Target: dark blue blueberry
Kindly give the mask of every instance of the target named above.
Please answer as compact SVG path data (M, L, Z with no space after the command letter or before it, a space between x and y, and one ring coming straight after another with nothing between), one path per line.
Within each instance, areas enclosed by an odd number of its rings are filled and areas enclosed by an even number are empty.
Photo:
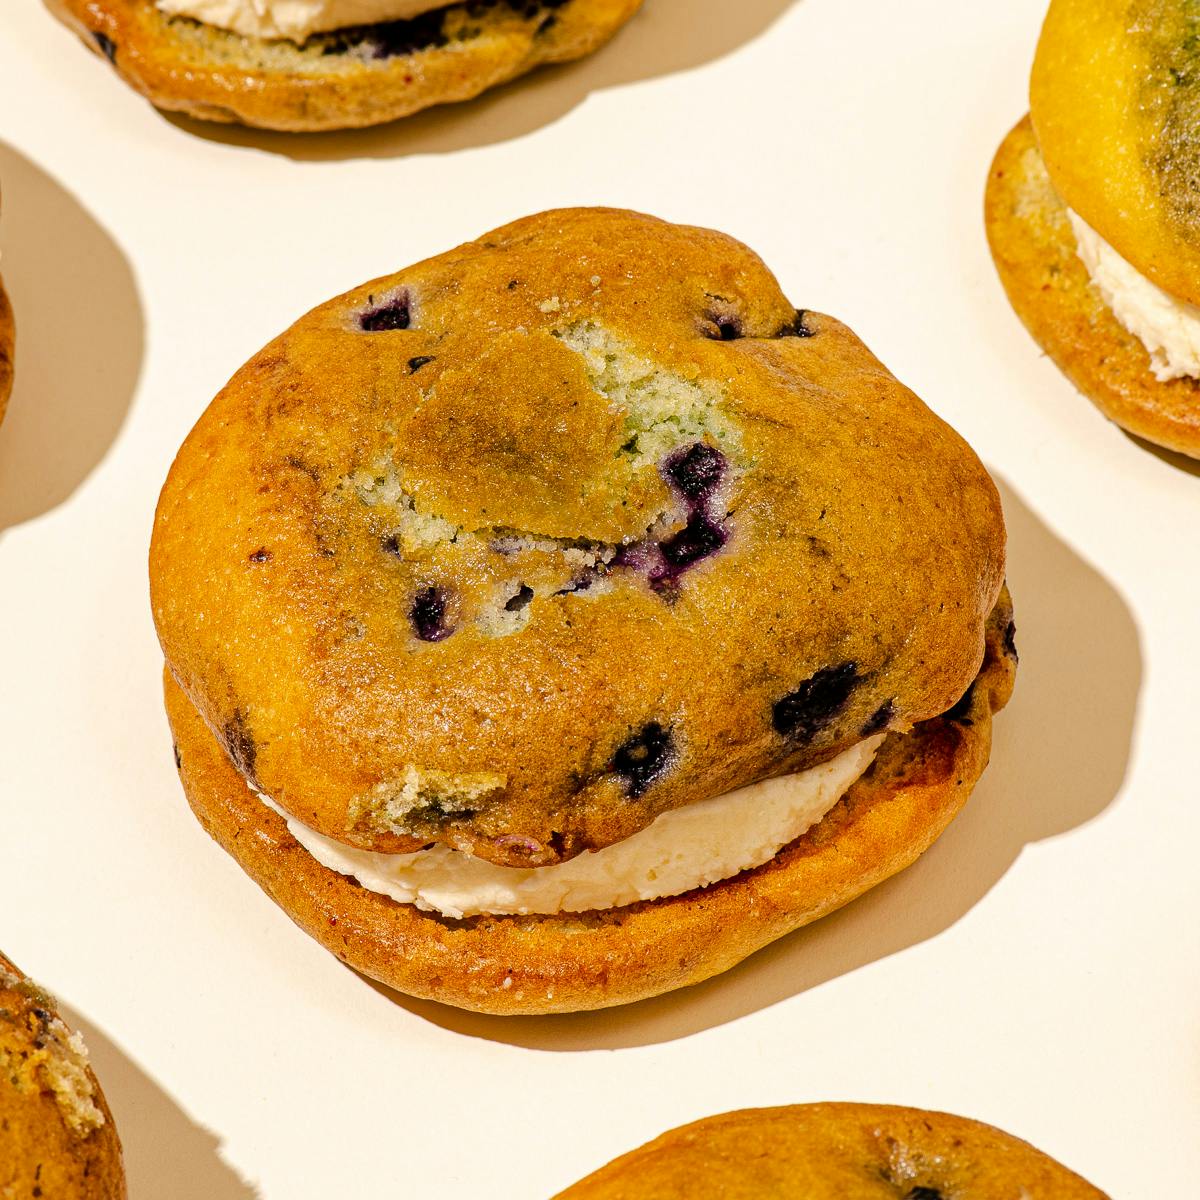
M408 360L408 365L411 373L415 373L423 367L434 360L434 356L416 356Z
M627 794L633 799L643 795L653 783L669 769L675 758L674 742L671 730L654 721L645 726L641 731L624 742L616 752L609 769L623 780Z
M932 1188L923 1186L919 1186L912 1189L905 1198L905 1200L943 1200L942 1194L939 1190Z
M831 723L844 709L860 680L856 663L852 661L820 670L773 706L773 723L777 733L806 743Z
M726 462L724 455L714 447L701 442L674 453L664 462L662 470L669 484L690 501L699 501L708 495L720 485L725 474Z
M506 611L511 612L518 612L524 609L530 604L534 597L533 589L525 585L522 585L516 595L510 598L504 606Z
M359 326L365 332L378 332L409 329L411 321L411 299L407 290L401 290L390 299L381 304L359 314Z
M435 587L427 587L419 592L414 599L410 613L412 624L418 638L427 642L438 642L449 637L455 630L446 622L446 611L449 601L449 595L445 590Z
M98 48L112 65L116 63L117 47L116 43L105 34L99 31L93 31L92 36Z
M894 701L890 699L882 704L863 726L861 733L863 737L869 737L882 731L888 727L895 713Z
M974 722L970 715L972 709L975 689L974 681L961 698L948 710L943 715L944 719L965 726L972 726Z
M376 59L386 59L443 47L448 44L448 38L443 29L445 10L438 10L411 19L373 24L354 31L343 31L342 36L350 32L352 40L363 40L370 48L371 56Z
M714 553L724 545L727 539L726 532L701 512L695 512L689 519L685 528L659 546L662 555L672 575L679 573Z
M403 551L399 536L395 531L384 536L381 540L381 546L385 553L398 558L403 558Z

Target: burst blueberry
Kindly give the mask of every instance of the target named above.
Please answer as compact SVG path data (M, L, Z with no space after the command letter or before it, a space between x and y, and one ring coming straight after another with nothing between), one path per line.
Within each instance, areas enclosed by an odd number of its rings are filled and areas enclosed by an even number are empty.
M384 302L359 314L359 326L363 331L372 333L408 329L411 323L411 300L407 291L400 291Z
M675 758L674 738L671 731L655 721L646 725L640 732L628 739L617 749L609 769L623 780L627 794L632 798L638 798L669 769Z
M670 456L663 465L663 473L671 486L690 501L698 501L706 497L719 486L724 477L726 462L724 455L715 448L701 441Z
M455 631L447 620L447 610L450 598L449 594L443 589L431 586L423 589L415 596L410 612L410 618L416 635L420 640L428 642L439 642L449 637Z

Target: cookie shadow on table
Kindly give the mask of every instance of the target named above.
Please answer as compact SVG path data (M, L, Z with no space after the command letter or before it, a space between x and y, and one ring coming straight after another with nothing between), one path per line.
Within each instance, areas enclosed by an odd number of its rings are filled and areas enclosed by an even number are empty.
M218 1137L190 1119L162 1088L106 1036L68 1006L61 1007L65 1021L83 1034L92 1066L111 1109L122 1147L130 1200L168 1196L173 1200L259 1200L259 1190L242 1180L220 1157Z
M220 143L259 149L299 160L382 158L445 153L510 141L557 121L594 92L693 69L726 56L766 32L786 11L803 0L743 0L734 6L723 0L651 0L609 44L582 60L540 69L464 103L443 105L390 124L365 129L312 134L278 133L196 120L176 114L163 113L170 122L186 132Z
M1138 631L1132 614L1112 584L1056 537L1011 488L1000 482L1009 532L1009 580L1014 600L1021 663L1012 702L997 718L991 764L965 808L938 842L915 865L834 914L775 943L731 971L696 987L626 1007L588 1014L507 1019L474 1015L380 990L419 1017L458 1033L552 1052L626 1048L674 1040L739 1019L937 936L960 920L1002 879L1026 845L1067 833L1098 817L1115 798L1124 780L1135 723L1142 668Z
M14 309L16 331L14 388L5 421L0 427L0 532L45 513L66 501L104 457L125 420L140 374L144 343L143 311L131 267L112 238L63 186L15 149L0 140L0 245L4 246L0 269Z
M1140 449L1149 453L1179 471L1194 476L1200 476L1200 459L1194 458L1180 452L1157 445L1127 431L1122 430L1127 439Z

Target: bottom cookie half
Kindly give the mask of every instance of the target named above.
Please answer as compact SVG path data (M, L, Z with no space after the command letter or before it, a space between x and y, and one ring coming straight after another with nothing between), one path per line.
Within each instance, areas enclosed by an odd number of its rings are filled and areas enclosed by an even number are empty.
M166 704L188 802L205 828L297 923L346 964L404 993L488 1014L536 1014L596 1009L628 1003L700 982L730 968L774 940L840 907L911 863L932 844L962 807L989 760L992 719L1010 697L1016 670L1011 604L1005 591L988 621L985 660L973 685L949 713L887 738L870 769L820 823L761 867L683 895L606 911L548 916L485 916L449 920L372 892L319 864L290 835L283 820L254 794L168 671L165 678Z

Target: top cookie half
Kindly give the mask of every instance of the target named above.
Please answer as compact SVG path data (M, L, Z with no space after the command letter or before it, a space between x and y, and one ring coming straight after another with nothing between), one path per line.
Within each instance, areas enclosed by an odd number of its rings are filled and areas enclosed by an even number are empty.
M1003 583L1004 533L997 492L974 453L834 319L796 312L758 256L727 236L615 210L566 210L524 219L450 252L356 289L314 310L246 364L205 412L178 455L160 499L150 560L154 614L169 667L247 779L307 825L354 845L400 851L439 841L500 864L541 866L630 836L663 811L824 760L881 728L900 729L948 709L973 681L984 651L984 623Z
M1176 299L1200 304L1200 7L1191 0L1053 0L1041 35L1031 81L1031 115L1039 147L1058 195L1130 264Z

